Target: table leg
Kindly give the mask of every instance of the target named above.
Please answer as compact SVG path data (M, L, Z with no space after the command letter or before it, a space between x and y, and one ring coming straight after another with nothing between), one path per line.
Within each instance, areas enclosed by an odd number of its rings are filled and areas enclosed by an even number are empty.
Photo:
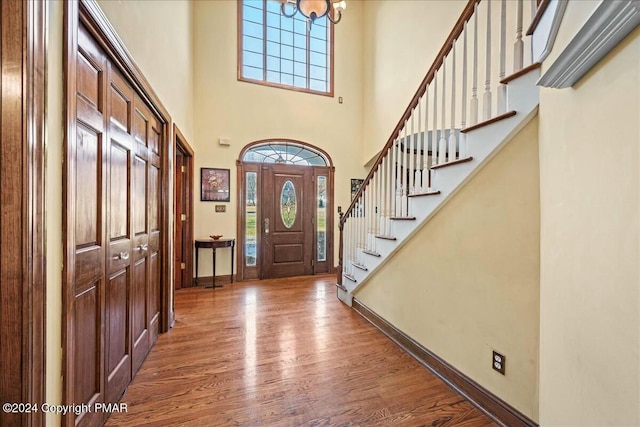
M213 270L212 285L210 286L205 286L205 288L213 288L224 287L221 285L216 285L216 248L212 246L212 266Z
M198 260L199 248L196 248L196 252L195 256L196 264L195 268L196 272L195 279L195 283L197 286L198 282Z

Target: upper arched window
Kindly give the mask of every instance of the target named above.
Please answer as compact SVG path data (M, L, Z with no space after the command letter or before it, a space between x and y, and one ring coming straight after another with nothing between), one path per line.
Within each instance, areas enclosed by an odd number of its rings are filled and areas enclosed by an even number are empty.
M242 162L267 163L272 163L296 165L307 166L329 166L330 163L324 154L307 146L291 142L269 142L250 147L245 152L242 158Z

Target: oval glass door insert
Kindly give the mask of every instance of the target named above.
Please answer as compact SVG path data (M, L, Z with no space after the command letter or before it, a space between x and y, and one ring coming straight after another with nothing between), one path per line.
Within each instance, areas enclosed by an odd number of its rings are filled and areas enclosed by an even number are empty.
M291 228L295 222L297 211L297 199L296 194L295 187L292 181L288 180L283 184L281 192L280 209L282 220L286 228Z

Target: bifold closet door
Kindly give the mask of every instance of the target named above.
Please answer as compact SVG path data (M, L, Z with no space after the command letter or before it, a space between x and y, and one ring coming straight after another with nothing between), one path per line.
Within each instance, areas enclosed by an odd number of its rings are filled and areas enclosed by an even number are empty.
M76 139L70 167L75 172L66 187L74 195L71 209L75 216L75 265L74 284L70 293L72 304L73 402L77 404L92 404L98 402L117 402L141 365L158 336L160 315L160 238L161 156L162 124L97 44L82 25L78 31ZM76 416L76 425L102 425L104 413L92 412Z

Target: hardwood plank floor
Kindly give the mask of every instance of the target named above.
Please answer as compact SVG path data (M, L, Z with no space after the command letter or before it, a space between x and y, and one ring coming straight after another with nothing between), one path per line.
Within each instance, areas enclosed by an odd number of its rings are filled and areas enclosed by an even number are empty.
M291 278L239 283L213 290L200 287L178 290L175 294L176 325L169 333L161 335L120 402L128 404L128 413L112 413L106 425L175 426L318 426L341 425L372 426L437 426L496 427L496 424L403 351L356 313L336 299L335 275Z

